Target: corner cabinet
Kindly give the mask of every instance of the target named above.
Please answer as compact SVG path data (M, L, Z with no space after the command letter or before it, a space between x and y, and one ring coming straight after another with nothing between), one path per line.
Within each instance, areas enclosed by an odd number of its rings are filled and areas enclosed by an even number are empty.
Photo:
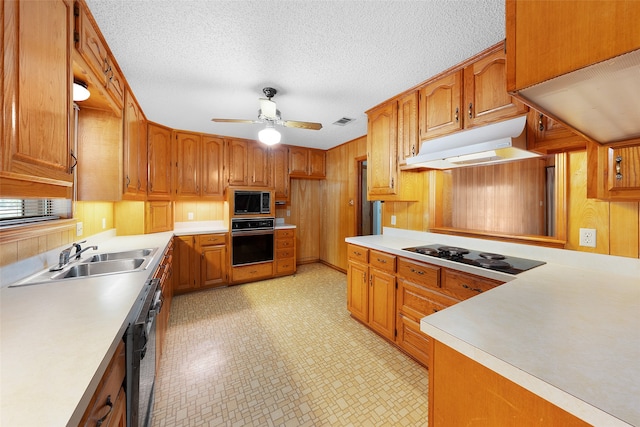
M2 158L0 166L0 197L70 197L73 180L71 144L73 140L73 116L72 89L73 75L71 61L73 45L73 2L65 0L43 2L19 1L2 1L3 74L2 123L1 140Z
M395 100L368 112L367 151L367 191L369 200L375 200L379 196L396 195L398 191L397 185L398 181L397 132L397 113L399 109Z

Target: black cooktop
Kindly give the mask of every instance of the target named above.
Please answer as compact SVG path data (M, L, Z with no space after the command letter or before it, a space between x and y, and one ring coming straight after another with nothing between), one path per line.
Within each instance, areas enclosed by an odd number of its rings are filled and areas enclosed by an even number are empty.
M502 255L493 253L476 251L458 247L448 246L440 244L429 245L406 248L402 249L424 255L448 260L474 266L511 274L517 274L541 265L545 264L545 262Z

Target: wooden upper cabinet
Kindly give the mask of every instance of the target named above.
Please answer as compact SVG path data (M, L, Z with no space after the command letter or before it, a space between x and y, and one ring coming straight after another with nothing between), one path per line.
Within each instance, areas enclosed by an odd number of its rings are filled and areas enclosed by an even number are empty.
M288 171L288 147L282 145L269 148L271 173L271 177L270 181L275 189L275 201L289 201L289 187L290 181Z
M0 170L0 195L18 197L70 197L73 178L72 171L71 145L73 138L72 69L70 60L73 40L73 4L66 0L57 0L48 2L2 1L3 46L2 67L3 91L2 98L3 118L1 147L2 151Z
M541 113L534 109L530 109L527 120L527 150L534 151L544 154L549 154L574 150L586 149L586 140L561 123Z
M587 142L587 168L589 172L587 178L587 197L615 201L640 201L640 140L634 140L628 142L604 145L593 142Z
M231 186L247 186L249 181L248 178L248 140L232 139L231 138L227 140L228 163L227 164L229 168L228 185Z
M406 165L406 159L415 156L419 150L418 102L419 96L418 91L414 91L398 99L398 116L397 135L399 155L399 166Z
M462 70L458 70L435 80L427 84L420 89L419 112L420 110L420 140L429 139L451 133L462 129L463 123L463 109L462 86L463 82L462 75Z
M84 2L76 1L74 6L76 19L74 38L76 43L76 49L86 64L92 70L92 77L96 79L96 84L101 86L108 95L108 100L114 110L122 109L124 102L126 88L125 81L118 67L101 34L99 29Z
M171 177L172 179L171 156L171 129L154 123L148 123L147 133L148 149L148 200L171 200L172 192Z
M176 184L175 186L177 198L194 198L199 196L200 192L200 153L201 135L187 132L174 132L176 147L176 160L175 164L176 170L175 176Z
M228 160L227 164L229 168L228 186L269 186L269 163L268 148L260 143L254 141L241 139L229 138L227 142Z
M639 48L640 44L640 3L636 0L602 1L544 1L506 0L507 76L507 91L514 92L544 81Z
M224 151L225 143L223 138L206 135L202 135L202 169L201 174L202 188L201 195L204 197L222 199L224 195Z
M146 133L147 129L146 122L142 111L130 91L128 89L125 94L124 123L123 144L124 142L124 171L123 198L130 200L145 200L147 191L147 138Z
M506 89L506 55L501 47L492 53L476 61L464 68L463 74L464 78L464 128L469 128L494 122L507 118L527 113L528 109L523 103L509 95Z
M295 178L317 178L322 179L326 177L326 154L324 150L295 146L289 146L289 176Z
M374 199L378 196L391 195L397 194L398 167L397 154L397 102L395 100L368 112L367 153L368 164L367 169L367 190L369 199Z

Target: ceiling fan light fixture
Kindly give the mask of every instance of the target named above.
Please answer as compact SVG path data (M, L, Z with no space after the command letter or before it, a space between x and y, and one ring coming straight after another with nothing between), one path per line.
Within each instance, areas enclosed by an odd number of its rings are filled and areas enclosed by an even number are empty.
M258 137L261 142L267 145L274 145L279 143L281 139L281 134L272 126L274 125L267 124L267 126L258 133Z
M87 85L85 82L78 80L74 80L73 85L73 101L76 102L84 101L90 97L90 93Z

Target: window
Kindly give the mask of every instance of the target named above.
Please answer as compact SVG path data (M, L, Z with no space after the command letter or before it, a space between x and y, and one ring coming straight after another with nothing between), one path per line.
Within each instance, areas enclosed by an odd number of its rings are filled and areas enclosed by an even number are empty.
M0 199L0 227L4 227L42 221L53 220L68 217L71 210L71 200L65 199Z

